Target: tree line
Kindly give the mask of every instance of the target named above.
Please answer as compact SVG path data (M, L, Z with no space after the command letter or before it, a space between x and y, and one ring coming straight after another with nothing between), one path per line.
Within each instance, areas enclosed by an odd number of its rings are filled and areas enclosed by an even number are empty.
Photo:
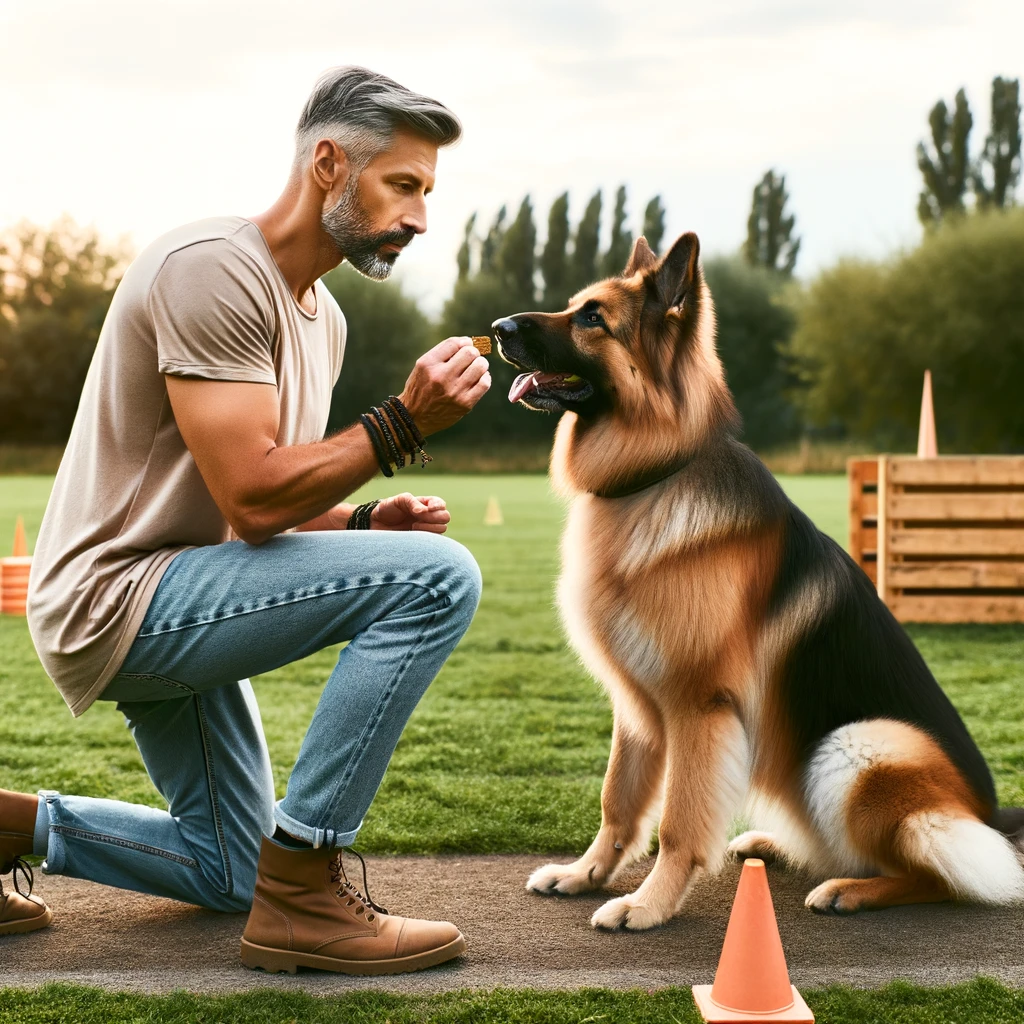
M923 185L917 212L927 229L919 246L885 260L841 260L804 284L793 277L801 245L784 175L770 168L753 187L745 242L734 255L706 256L702 264L716 304L719 349L744 422L744 439L762 451L806 435L853 439L868 446L912 447L923 369L933 370L940 444L951 450L1024 451L1024 423L1015 389L1024 369L1024 265L1024 211L1014 209L1021 161L1019 82L995 78L989 133L973 155L969 143L972 118L962 89L950 112L940 100L929 114L930 141L917 147ZM622 271L636 233L643 233L656 252L665 242L666 210L658 194L632 219L626 185L619 185L607 209L601 189L591 194L574 224L567 190L550 203L542 242L530 194L523 197L511 218L506 205L485 225L476 213L467 220L456 256L456 283L435 322L394 282L370 282L343 264L323 279L347 315L349 338L342 375L333 395L328 432L347 425L371 404L401 389L416 357L445 336L485 333L494 319L524 310L562 310L570 296L590 282ZM66 440L103 318L129 255L120 247L105 246L95 233L65 220L48 229L24 224L0 236L0 441L60 443ZM492 388L472 414L444 434L449 443L547 442L557 418L526 414L506 401L515 369L492 356Z

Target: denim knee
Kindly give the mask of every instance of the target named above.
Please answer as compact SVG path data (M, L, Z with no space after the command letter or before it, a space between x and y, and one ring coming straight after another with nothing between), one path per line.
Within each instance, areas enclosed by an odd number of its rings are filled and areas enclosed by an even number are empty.
M444 588L455 608L470 620L478 607L482 590L482 576L478 564L469 549L460 543L450 538L438 535L437 539L442 542L439 558L445 572Z

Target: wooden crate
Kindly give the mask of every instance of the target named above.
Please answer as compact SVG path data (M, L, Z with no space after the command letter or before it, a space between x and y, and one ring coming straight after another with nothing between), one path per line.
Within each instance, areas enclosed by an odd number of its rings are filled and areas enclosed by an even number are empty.
M1024 622L1024 457L943 457L925 460L909 456L884 456L874 460L851 460L849 464L851 524L850 552L874 580L880 596L901 622Z

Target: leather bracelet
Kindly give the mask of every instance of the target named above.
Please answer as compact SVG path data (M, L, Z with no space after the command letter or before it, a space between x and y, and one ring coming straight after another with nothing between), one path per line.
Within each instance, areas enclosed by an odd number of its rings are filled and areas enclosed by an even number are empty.
M346 529L361 529L366 530L371 529L371 519L372 513L376 506L380 503L381 499L376 499L357 506L353 511L346 526Z
M426 463L434 460L425 450L425 440L422 434L417 428L411 415L398 397L391 395L385 404L390 409L397 413L412 436L416 448L411 450L415 460L415 454L419 454L421 458L421 468L425 468Z
M381 407L388 419L397 440L399 446L403 452L414 455L416 448L413 437L397 412L392 406L389 401L385 401Z
M365 413L361 413L360 419L370 436L378 462L382 472L385 477L392 477L394 473L391 468L387 456L387 452L381 439L378 435L378 429L370 418Z
M396 468L405 468L405 459L403 453L399 450L397 442L387 418L379 407L372 406L371 413L381 430L390 453L390 462L395 463Z

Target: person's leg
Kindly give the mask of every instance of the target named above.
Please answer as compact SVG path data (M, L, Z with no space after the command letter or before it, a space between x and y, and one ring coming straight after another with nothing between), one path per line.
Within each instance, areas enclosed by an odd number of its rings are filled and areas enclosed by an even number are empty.
M153 783L169 805L166 811L116 800L40 792L49 820L43 872L62 874L190 902L220 911L244 911L250 906L262 833L272 831L273 778L259 713L248 679L198 693L159 679L142 680L117 679L116 691L145 698L118 701ZM160 691L176 696L153 700Z
M240 699L246 677L269 671L330 645L350 639L327 683L276 819L285 830L316 845L350 844L373 797L410 712L468 626L479 600L480 572L467 550L448 538L417 532L354 531L282 534L255 548L240 541L188 550L174 560L164 576L129 655L104 697L122 699L152 778L171 803L170 813L118 802L45 793L51 824L46 868L209 905L242 905L252 897L253 871L232 869L229 891L213 897L237 858L252 864L262 836L273 829L266 810L269 774L254 702ZM197 723L191 750L176 744L176 721ZM252 784L221 784L219 764L229 764ZM181 699L139 700L163 695L167 687L188 688ZM210 729L210 700L224 704ZM188 831L181 832L181 807L190 807Z

